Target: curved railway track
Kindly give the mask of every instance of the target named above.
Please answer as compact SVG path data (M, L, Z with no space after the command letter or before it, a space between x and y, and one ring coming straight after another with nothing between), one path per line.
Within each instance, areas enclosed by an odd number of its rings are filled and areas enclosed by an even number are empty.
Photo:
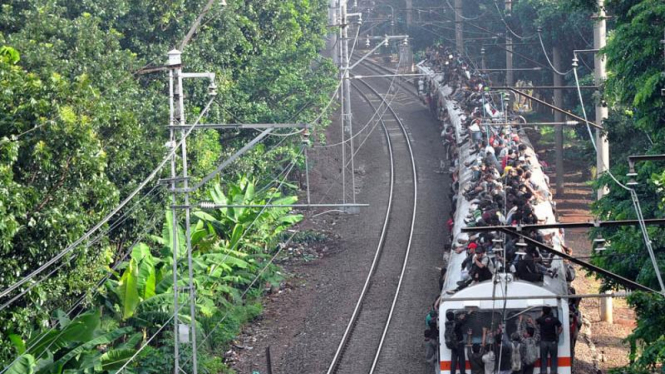
M418 193L417 171L414 154L407 130L399 117L390 104L379 92L366 82L360 81L365 90L354 83L353 87L373 111L377 110L370 96L378 98L381 102L384 113L389 113L393 120L385 121L382 115L378 119L384 131L390 163L390 183L388 205L378 245L364 285L340 343L329 367L327 373L357 373L366 372L373 373L377 367L399 295L411 249L415 224ZM369 345L375 345L374 356L368 358ZM405 203L411 208L410 217L403 217L410 212L402 207ZM400 221L410 221L408 227L400 226ZM413 190L409 191L409 184L413 184ZM410 171L410 176L401 175ZM398 280L395 286L394 281L398 275Z
M395 71L387 68L369 59L361 61L360 65L374 72L379 75L386 74L390 75L394 75ZM414 88L413 83L409 78L405 77L401 77L397 76L396 82L395 84L403 88L405 92L406 92L419 99L420 97L417 92ZM392 79L392 77L384 77L384 79Z

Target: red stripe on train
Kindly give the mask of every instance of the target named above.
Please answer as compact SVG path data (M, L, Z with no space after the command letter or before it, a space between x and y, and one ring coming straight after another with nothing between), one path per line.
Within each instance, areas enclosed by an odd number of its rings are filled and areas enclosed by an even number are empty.
M572 363L572 361L570 357L559 357L558 360L558 366L561 367L571 367ZM445 370L450 371L452 367L451 362L452 361L441 361L440 364L440 370ZM470 364L467 360L466 365L466 369L469 370L471 369ZM540 359L535 362L535 367L539 367L540 365ZM548 360L548 364L550 364L552 360Z

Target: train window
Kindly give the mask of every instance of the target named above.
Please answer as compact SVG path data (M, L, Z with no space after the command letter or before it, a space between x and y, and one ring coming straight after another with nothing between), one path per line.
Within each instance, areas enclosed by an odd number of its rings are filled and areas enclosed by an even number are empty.
M482 343L483 328L487 329L489 334L486 343L490 343L494 340L489 337L497 333L498 329L504 324L504 313L502 309L495 309L493 310L476 310L470 313L470 310L454 310L459 319L460 314L466 314L463 330L465 337L465 342L468 337L468 332L471 332L472 343ZM523 321L532 320L535 326L535 320L542 315L542 306L523 309L508 309L505 311L506 331L508 336L517 331L517 324L521 314ZM558 309L553 307L552 312L555 316L558 316Z

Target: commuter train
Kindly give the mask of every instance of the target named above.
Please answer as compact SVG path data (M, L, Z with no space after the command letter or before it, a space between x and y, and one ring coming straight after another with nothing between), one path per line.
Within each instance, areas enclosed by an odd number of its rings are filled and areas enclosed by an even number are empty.
M466 68L444 73L437 71L427 60L416 65L423 77L419 82L419 91L426 96L431 108L452 129L456 150L450 171L456 174L457 189L451 228L452 248L444 254L445 272L441 294L438 302L439 358L435 373L450 374L452 366L452 353L444 343L444 329L447 312L452 311L457 314L466 312L468 320L464 327L465 342L481 343L484 328L493 332L501 324L509 336L516 331L516 324L520 315L535 319L541 316L543 306L550 306L554 315L561 321L563 330L558 340L558 374L571 374L575 342L579 328L579 314L576 303L573 299L557 297L574 292L570 285L572 268L554 255L549 266L552 276L543 276L542 282L532 282L521 280L505 266L503 272L495 271L491 279L471 284L462 289L458 289L463 276L462 264L467 256L465 248L471 234L460 231L474 221L470 213L476 209L477 200L469 199L464 196L465 189L472 184L474 170L466 166L478 159L478 152L474 147L469 129L465 126L469 113L465 113L463 103L455 100L469 96L462 93L452 87L465 87L459 82L468 80L471 76ZM487 127L486 136L490 133L489 128L493 127L499 131L507 127L519 134L520 142L526 145L525 158L530 167L531 179L542 186L547 186L548 182L535 153L526 136L519 128L504 120L501 112L484 101L480 110L485 112L483 126ZM539 223L555 223L554 206L549 198L532 205ZM553 240L552 246L559 251L563 250L563 234L557 230L539 230ZM455 83L448 85L450 77L444 77L451 72L460 75ZM473 88L477 94L489 99L490 95L479 87ZM535 364L535 370L539 373L540 359ZM470 363L466 361L466 371L470 370ZM453 250L460 247L460 253Z

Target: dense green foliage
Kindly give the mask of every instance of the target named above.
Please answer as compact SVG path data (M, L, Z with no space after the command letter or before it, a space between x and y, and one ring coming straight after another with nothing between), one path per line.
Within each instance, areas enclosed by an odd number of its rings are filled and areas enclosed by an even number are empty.
M149 70L164 63L167 51L178 46L207 0L156 1L152 0L11 0L2 2L0 13L0 258L0 289L6 288L56 254L80 236L137 186L163 157L168 136L168 75ZM225 9L216 2L182 55L186 71L215 71L220 93L205 122L312 122L335 87L332 63L319 55L326 30L326 0L252 1L230 1ZM8 339L10 333L29 339L45 327L58 326L55 310L68 310L101 280L109 266L122 264L104 285L100 297L85 301L103 310L99 333L109 333L114 325L153 332L155 324L172 308L168 286L170 259L166 251L168 241L145 237L159 223L165 201L164 191L154 190L135 208L131 204L111 221L110 231L91 240L42 274L50 276L40 284L28 283L29 292L0 311L0 363L17 354ZM298 220L275 210L263 213L249 209L238 212L197 212L195 238L200 274L199 313L206 318L201 327L213 326L224 311L229 310L230 327L222 326L209 343L212 347L227 340L236 323L256 314L255 308L240 306L229 309L270 252L281 231ZM271 180L298 155L299 139L274 138L269 138L234 165L235 174L216 187L195 193L197 198L221 197L223 189L230 197ZM190 172L195 180L215 168L219 162L256 134L252 131L205 131L195 132L189 139ZM187 81L187 118L194 118L205 104L207 84ZM245 197L259 202L281 193L270 189ZM160 338L153 355L169 342ZM54 357L66 354L63 350L52 350ZM133 241L143 238L143 244L135 246ZM122 260L125 253L131 253L130 260ZM10 301L17 292L0 301Z
M60 373L66 370L94 373L108 373L124 365L135 354L141 354L141 360L133 361L128 368L143 373L159 372L173 366L172 347L173 283L173 251L177 252L179 274L186 274L185 231L179 223L174 233L172 216L169 211L163 224L161 236L150 236L149 243L139 243L132 247L130 256L113 269L110 277L91 301L99 310L82 313L82 308L70 322L67 314L59 310L53 314L53 328L32 331L23 338L14 334L9 337L20 356L12 370L16 373ZM197 289L196 302L197 330L200 337L202 368L205 372L220 370L221 364L215 355L237 331L238 323L256 316L257 308L251 304L245 305L243 294L250 292L256 276L261 276L258 285L278 279L268 260L283 231L303 218L298 215L290 215L285 207L263 212L257 208L223 209L213 211L194 211L194 229L191 234L193 253L193 279ZM255 192L255 183L243 178L239 184L228 184L226 193L219 184L212 189L211 200L219 204L263 204L270 200L277 204L289 204L296 201L296 197L283 197L280 191L273 188L263 192ZM179 293L179 318L184 323L189 322L188 293ZM152 343L150 348L137 353L138 346L154 333L159 333ZM180 288L186 287L189 280L181 275L178 284ZM178 247L173 247L173 235L178 237ZM185 355L180 358L186 363L189 357ZM146 360L155 366L145 365ZM171 358L164 361L165 354Z
M618 177L627 173L627 156L634 154L665 154L665 103L660 91L665 87L665 59L661 42L665 25L665 4L661 1L645 0L641 1L608 1L609 10L616 18L616 26L605 50L611 75L607 81L605 97L614 110L613 121L606 122L613 160L612 170ZM638 327L629 338L631 345L631 372L648 373L665 362L665 322L662 317L665 303L662 296L637 294L628 300L635 307L638 315ZM611 270L660 291L654 270L639 230L631 228L603 232L612 243L612 256L598 256L596 262ZM641 184L636 188L645 217L662 217L664 213L662 184L665 176L662 163L645 162L636 164L637 180ZM595 210L601 217L611 219L632 219L636 217L628 193L605 177L601 182L610 185L610 193L595 206ZM665 269L665 230L657 227L651 227L649 233L660 269ZM626 177L619 177L624 182L628 181Z

